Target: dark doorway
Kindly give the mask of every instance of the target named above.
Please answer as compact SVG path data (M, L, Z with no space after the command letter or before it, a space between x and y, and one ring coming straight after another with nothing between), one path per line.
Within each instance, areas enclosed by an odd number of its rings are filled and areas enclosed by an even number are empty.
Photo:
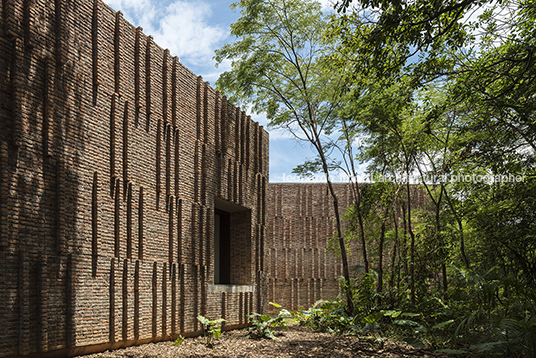
M230 213L216 209L215 210L215 217L214 226L215 230L214 237L214 280L215 284L230 284L231 279L230 275L231 267L231 253L230 249L231 245L230 240L231 235L230 228Z

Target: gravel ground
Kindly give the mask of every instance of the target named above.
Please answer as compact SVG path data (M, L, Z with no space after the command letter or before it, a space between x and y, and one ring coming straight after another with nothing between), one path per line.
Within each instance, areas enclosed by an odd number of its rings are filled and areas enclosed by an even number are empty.
M139 358L182 357L327 357L379 357L383 358L394 357L442 357L442 355L434 354L428 351L415 349L402 343L387 342L381 347L379 343L370 343L365 340L356 337L344 336L335 337L325 333L312 332L300 326L291 326L289 330L277 329L279 334L277 340L264 339L260 340L247 339L245 330L225 331L216 342L214 349L208 348L203 344L204 337L188 338L179 346L173 346L171 342L154 343L95 354L79 357L90 358L132 357Z

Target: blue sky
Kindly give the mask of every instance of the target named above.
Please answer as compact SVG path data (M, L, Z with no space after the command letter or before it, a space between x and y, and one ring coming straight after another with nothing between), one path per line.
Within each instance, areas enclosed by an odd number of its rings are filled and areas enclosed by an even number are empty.
M198 1L186 0L166 0L162 1L150 0L103 0L116 11L122 11L124 18L135 26L141 26L145 34L153 36L156 43L164 48L168 48L173 56L179 56L180 61L197 75L201 75L205 81L209 81L213 85L220 74L230 68L229 63L222 63L217 69L213 60L214 50L234 41L229 32L229 27L239 16L239 12L234 12L229 8L233 1L217 0ZM262 115L256 115L252 114L252 118L265 127L270 133L270 182L293 181L297 179L292 174L292 169L314 155L309 145L295 140L288 133L267 128L267 119ZM321 0L326 11L330 10L330 0Z

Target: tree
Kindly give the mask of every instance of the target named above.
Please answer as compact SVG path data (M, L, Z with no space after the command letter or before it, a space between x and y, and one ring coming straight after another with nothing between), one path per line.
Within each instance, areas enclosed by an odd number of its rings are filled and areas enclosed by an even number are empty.
M241 9L241 16L231 27L231 34L239 39L232 44L228 44L216 51L215 59L219 63L225 60L231 60L231 70L222 74L216 83L217 88L229 96L232 101L251 104L254 111L265 112L272 126L284 127L300 139L310 143L318 157L317 164L325 175L335 212L337 233L345 281L349 284L350 278L345 244L341 226L338 197L333 187L330 174L331 166L329 152L331 148L329 136L333 128L338 106L342 101L341 88L342 80L325 63L324 58L332 49L332 44L325 39L323 32L326 26L326 20L317 2L303 0L295 1L279 0L240 0L232 6ZM347 288L346 293L348 310L351 315L354 311L351 293Z

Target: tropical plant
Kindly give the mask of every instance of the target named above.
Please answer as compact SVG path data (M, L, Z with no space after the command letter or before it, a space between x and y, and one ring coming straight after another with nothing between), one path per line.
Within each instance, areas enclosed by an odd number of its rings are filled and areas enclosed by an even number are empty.
M205 317L199 314L197 318L203 326L203 333L205 340L205 344L207 347L214 348L213 344L212 339L218 339L220 336L222 331L220 323L227 321L222 318L214 320L210 320Z
M288 330L289 329L285 319L291 317L292 315L287 309L281 309L275 317L264 314L255 313L251 313L248 317L251 326L245 329L248 331L247 337L259 339L264 338L276 339L276 334L274 330L275 327L282 327ZM270 302L270 304L276 308L281 308L282 306L276 303Z

